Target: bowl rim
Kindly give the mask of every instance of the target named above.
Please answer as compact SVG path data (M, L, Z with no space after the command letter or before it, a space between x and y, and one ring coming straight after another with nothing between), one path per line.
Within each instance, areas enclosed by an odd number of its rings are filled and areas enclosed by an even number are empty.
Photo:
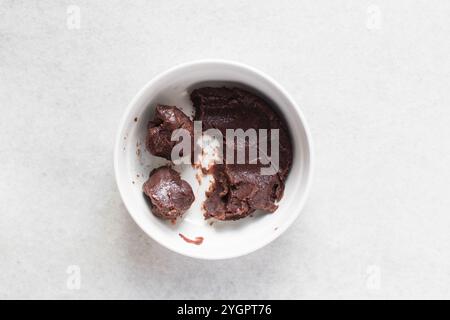
M304 207L310 191L314 172L314 154L313 143L309 127L301 110L295 101L287 91L275 80L270 76L263 72L253 67L243 63L224 59L200 59L177 64L159 73L150 80L135 94L123 113L116 132L114 151L114 173L117 187L122 201L128 213L145 234L164 247L181 255L204 260L218 260L235 258L247 255L264 247L276 239L286 231L293 223L298 218ZM161 79L178 69L198 66L196 65L215 64L226 65L247 70L254 73L268 82L273 86L286 98L296 111L305 132L305 142L308 152L308 167L305 171L306 174L303 194L296 207L296 213L286 223L279 227L279 232L270 234L255 246L248 246L247 249L234 254L215 255L214 257L210 257L181 250L176 246L172 246L165 243L153 235L148 233L145 227L137 220L132 212L131 212L125 196L125 191L119 180L119 156L121 151L122 135L124 129L129 115L140 98L146 91Z

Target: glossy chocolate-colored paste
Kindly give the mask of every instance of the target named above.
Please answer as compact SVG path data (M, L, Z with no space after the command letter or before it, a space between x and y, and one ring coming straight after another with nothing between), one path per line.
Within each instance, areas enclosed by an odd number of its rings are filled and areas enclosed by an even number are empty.
M283 119L273 110L268 102L254 94L242 89L221 87L221 88L204 87L193 91L190 96L196 111L194 119L202 121L204 131L211 128L219 129L226 138L226 129L240 129L246 130L252 128L256 130L261 129L279 129L279 169L277 173L272 175L261 175L260 169L264 164L216 164L210 170L215 180L207 193L207 198L204 204L204 218L215 218L221 220L236 220L247 216L257 210L261 210L273 213L277 208L276 202L281 199L284 189L284 184L292 164L292 147L289 132Z
M174 220L182 215L191 205L195 199L191 186L184 180L182 180L178 172L167 166L162 166L152 171L149 178L143 185L143 192L150 200L153 214L164 219Z
M162 157L171 161L171 154L172 148L176 145L177 141L171 141L172 132L176 129L185 129L189 131L192 137L193 135L193 123L188 116L184 114L181 110L174 106L161 105L157 105L153 120L148 123L148 131L146 139L146 147L153 155Z

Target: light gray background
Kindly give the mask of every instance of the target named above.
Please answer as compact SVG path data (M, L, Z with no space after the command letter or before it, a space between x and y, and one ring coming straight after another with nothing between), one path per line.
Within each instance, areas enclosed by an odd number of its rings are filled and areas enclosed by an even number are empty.
M162 1L46 1L0 0L0 294L0 298L305 298L450 298L450 42L450 1L334 1ZM155 75L176 64L200 58L223 58L247 63L266 72L284 85L301 107L309 123L315 143L316 169L311 195L299 219L284 235L263 249L242 258L224 261L199 261L170 252L147 237L130 218L119 197L113 174L113 146L116 130L124 109L140 88ZM66 285L68 265L81 267L81 289L71 291ZM71 4L81 8L81 29L68 29L66 9Z

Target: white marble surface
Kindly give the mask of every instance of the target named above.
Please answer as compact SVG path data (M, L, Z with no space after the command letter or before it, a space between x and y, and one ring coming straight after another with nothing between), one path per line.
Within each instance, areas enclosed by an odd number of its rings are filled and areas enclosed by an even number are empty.
M172 1L46 1L0 0L0 298L309 298L450 298L450 80L450 1L425 1L333 1ZM200 58L224 58L248 63L268 73L284 85L301 106L311 128L316 148L316 173L310 197L302 215L285 234L265 248L239 259L223 261L199 261L172 253L148 238L134 223L123 206L114 181L112 162L113 143L118 122L128 102L149 79L174 64ZM80 7L81 29L68 29L68 5ZM67 286L67 267L77 265L81 272L81 287Z

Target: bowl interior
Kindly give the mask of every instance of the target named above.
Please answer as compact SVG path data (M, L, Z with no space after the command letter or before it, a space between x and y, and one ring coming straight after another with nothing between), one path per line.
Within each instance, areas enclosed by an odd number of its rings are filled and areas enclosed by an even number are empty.
M229 258L245 254L260 248L274 239L286 229L298 215L305 200L310 178L310 141L300 111L286 93L274 81L255 70L235 63L217 62L200 62L187 64L171 69L154 79L142 89L131 103L122 121L117 138L115 156L115 167L118 186L125 205L136 222L147 234L166 247L179 253L198 258L212 259ZM151 155L145 148L145 142L147 123L152 118L156 104L175 105L189 115L193 115L194 111L189 96L193 89L205 86L221 86L223 85L240 87L255 92L273 104L279 114L284 116L290 131L294 149L293 166L286 182L284 195L276 212L271 214L257 213L250 217L236 221L223 222L215 221L212 225L203 219L201 204L205 197L205 192L209 185L208 176L200 184L195 176L197 172L189 165L174 167L191 184L196 198L195 203L175 225L157 218L151 213L149 204L142 192L142 186L152 169L170 162L164 159ZM188 244L178 234L180 233L191 239L200 236L205 239L201 245Z

